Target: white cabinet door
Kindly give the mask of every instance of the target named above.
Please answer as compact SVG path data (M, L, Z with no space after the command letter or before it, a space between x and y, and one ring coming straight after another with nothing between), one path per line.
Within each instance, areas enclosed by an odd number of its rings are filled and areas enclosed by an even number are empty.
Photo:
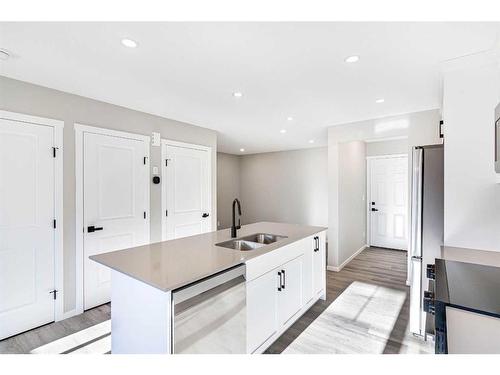
M149 168L144 159L147 154L148 143L140 140L92 133L84 133L84 224L85 228L84 241L84 308L88 309L110 301L110 285L111 273L109 269L89 259L89 256L142 245L149 243L149 221L148 217L149 205L148 197L149 181Z
M208 150L197 149L164 144L164 153L167 158L164 165L165 178L164 183L164 199L166 203L166 227L163 231L165 240L174 239L203 233L211 231L212 218L210 216L212 212L211 208L210 169L210 155Z
M291 318L302 308L302 281L303 255L284 264L278 271L281 272L281 278L282 282L281 287L281 291L278 291L278 320L279 326L286 324L290 318Z
M54 159L52 155L52 148L54 144L52 127L0 119L0 340L11 335L54 321L54 300L51 292L54 288Z
M278 270L273 270L263 275L258 278L247 283L247 352L252 353L277 331L277 290L279 285Z
M313 237L313 271L312 269L313 277L313 292L315 296L322 291L325 292L326 263L325 254L325 234L324 232L317 235ZM315 241L314 238L318 238Z

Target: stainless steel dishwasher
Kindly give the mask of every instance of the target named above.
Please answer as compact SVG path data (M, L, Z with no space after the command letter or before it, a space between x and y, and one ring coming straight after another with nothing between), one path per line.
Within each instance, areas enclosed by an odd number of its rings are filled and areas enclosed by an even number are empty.
M245 265L240 265L179 289L172 292L172 336L171 347L173 353L203 353L208 354L225 353L246 354L246 302Z

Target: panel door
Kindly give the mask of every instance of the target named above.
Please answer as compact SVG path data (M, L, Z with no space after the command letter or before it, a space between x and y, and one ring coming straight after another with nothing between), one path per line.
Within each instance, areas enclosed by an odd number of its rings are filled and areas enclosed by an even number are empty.
M277 290L279 285L278 270L273 270L263 275L258 278L247 283L247 352L252 353L277 331Z
M210 165L208 151L193 148L165 145L167 158L165 165L166 170L165 193L167 211L166 226L166 239L174 239L194 235L211 231Z
M51 292L54 288L54 269L55 251L53 222L54 216L54 159L52 153L54 142L54 132L52 127L0 119L0 339L54 321L54 300Z
M370 170L370 200L369 205L370 215L370 245L374 246L405 250L407 249L408 236L407 232L408 226L408 159L406 155L399 157L377 158L371 159Z
M149 242L149 222L148 218L149 206L147 191L149 187L149 166L145 165L146 147L150 147L144 141L100 134L84 133L84 278L84 308L88 309L110 301L110 270L89 259L89 256L146 244Z
M283 277L282 290L278 294L278 324L281 326L287 323L302 307L302 279L303 255L288 262L281 267L282 277Z

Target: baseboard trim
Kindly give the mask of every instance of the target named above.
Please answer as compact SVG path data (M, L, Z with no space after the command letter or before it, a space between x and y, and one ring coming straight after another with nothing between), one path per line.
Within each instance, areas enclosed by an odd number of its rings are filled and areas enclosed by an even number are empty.
M368 247L366 244L364 245L354 253L339 266L332 266L328 265L327 268L327 270L337 272L341 271L346 265L360 253Z

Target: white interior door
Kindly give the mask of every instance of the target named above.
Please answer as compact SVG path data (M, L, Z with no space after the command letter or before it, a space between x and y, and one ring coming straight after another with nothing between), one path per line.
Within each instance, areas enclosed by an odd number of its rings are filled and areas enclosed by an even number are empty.
M54 269L55 259L55 250L53 221L55 212L54 199L54 170L55 160L52 154L54 143L54 131L53 127L0 119L0 339L4 338L53 321L55 304L52 292L55 287Z
M408 207L408 160L407 156L401 156L399 157L383 157L370 159L369 178L369 190L370 238L370 245L373 246L405 250L407 249Z
M83 168L84 254L84 309L88 309L110 301L110 270L89 259L93 255L146 244L149 242L149 167L146 156L149 144L142 140L85 132L83 140Z
M194 235L211 231L211 211L210 171L211 167L209 150L167 144L163 144L166 159L164 165L165 170L164 189L164 199L166 203L164 239L174 239Z

